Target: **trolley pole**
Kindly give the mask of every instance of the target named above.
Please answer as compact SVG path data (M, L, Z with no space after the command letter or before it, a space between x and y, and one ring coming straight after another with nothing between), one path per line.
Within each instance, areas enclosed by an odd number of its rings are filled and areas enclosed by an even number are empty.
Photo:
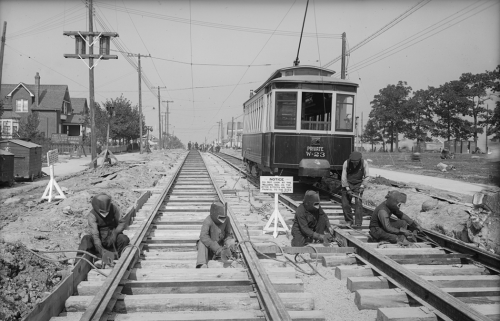
M90 63L86 66L89 68L89 102L91 121L91 162L94 169L97 167L97 158L96 147L97 141L95 123L95 108L94 85L94 58L99 60L117 59L118 55L110 55L110 41L111 37L118 37L118 33L112 32L93 32L93 0L88 0L89 31L64 31L62 35L70 36L74 36L75 40L75 54L64 54L64 58L75 58L84 61L87 57ZM98 54L94 55L94 36L96 36L100 46ZM86 54L86 46L89 46L89 54Z
M233 148L233 144L234 132L234 115L232 118L231 127L232 131L231 132L231 148Z
M162 141L162 136L161 132L162 128L161 121L161 100L160 89L162 89L166 88L165 86L161 87L162 86L158 86L156 87L152 87L152 89L157 88L158 92L158 121L159 129L158 146L159 150L162 149L162 145L161 147Z
M140 138L139 142L140 148L140 154L142 154L144 149L143 146L143 124L142 120L143 116L142 109L142 91L141 87L142 81L141 57L150 57L150 55L143 55L139 54L127 53L128 57L138 57L138 80L139 112L139 130Z
M345 65L346 45L346 32L342 33L342 49L341 68L341 79L345 79L346 75Z

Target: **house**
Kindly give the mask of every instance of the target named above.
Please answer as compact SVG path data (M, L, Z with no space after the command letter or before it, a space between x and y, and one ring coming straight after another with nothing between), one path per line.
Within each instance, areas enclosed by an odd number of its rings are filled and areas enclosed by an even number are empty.
M2 134L2 138L18 138L17 132L21 119L26 117L29 112L38 112L40 122L38 128L45 136L49 138L54 134L68 134L68 136L81 136L81 132L83 128L85 113L88 108L85 98L75 99L71 99L67 85L41 85L38 71L35 76L35 84L26 84L22 82L18 84L2 84L0 91L0 98L2 101L2 112L0 116L0 130ZM73 103L75 104L79 113L77 114L73 112Z

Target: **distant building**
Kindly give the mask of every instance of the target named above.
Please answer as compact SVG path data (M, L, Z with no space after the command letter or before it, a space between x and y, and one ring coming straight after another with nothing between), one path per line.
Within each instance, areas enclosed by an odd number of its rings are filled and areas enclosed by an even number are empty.
M81 136L84 122L85 114L88 110L86 98L71 99L67 85L40 85L40 77L37 71L35 78L35 84L28 84L21 82L17 84L2 84L0 91L0 98L2 102L2 113L0 116L0 129L3 138L18 138L17 133L21 119L26 117L31 112L38 112L40 123L38 128L46 137L50 138L52 134L68 134L68 136ZM73 102L77 107L78 113L73 111Z

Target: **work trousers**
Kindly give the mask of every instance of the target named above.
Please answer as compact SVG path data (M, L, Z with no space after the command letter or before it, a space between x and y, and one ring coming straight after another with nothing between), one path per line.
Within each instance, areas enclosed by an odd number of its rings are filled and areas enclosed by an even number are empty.
M397 243L398 239L398 234L395 234L389 233L383 229L379 227L372 227L369 234L378 242L386 241L392 243ZM390 221L391 226L397 229L403 228L406 229L408 228L408 223L404 220L399 220L395 221Z
M353 196L343 187L341 192L342 198L342 207L344 216L346 223L361 226L363 219L363 211L362 202L360 198L354 197L355 202L354 207L355 218L353 217L351 204ZM352 193L362 198L362 193L353 190Z
M208 264L208 260L214 259L215 253L202 242L198 240L197 245L197 258L196 267L198 267L204 264Z
M78 250L81 250L96 254L98 253L97 249L95 246L93 237L90 235L85 235L82 239L79 246ZM115 246L118 253L120 255L123 249L130 243L130 239L125 235L121 233L117 235ZM109 247L104 246L104 243L103 246L106 250L110 251L115 252L115 250L113 246ZM84 255L82 254L78 253L80 254L78 255Z
M301 232L300 228L292 228L292 236L293 238L291 242L291 246L294 247L300 247L304 246L309 243L311 243L314 241L312 237L308 237ZM315 227L311 228L314 232L323 235L325 232L327 224L326 220L328 219L326 215L320 215Z

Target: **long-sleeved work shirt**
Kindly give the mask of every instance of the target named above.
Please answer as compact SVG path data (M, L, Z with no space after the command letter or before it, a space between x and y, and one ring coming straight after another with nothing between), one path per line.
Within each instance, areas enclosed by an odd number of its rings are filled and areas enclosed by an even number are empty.
M88 227L89 231L92 236L94 241L94 245L98 248L99 252L103 248L102 241L107 238L113 233L117 235L123 232L126 226L126 221L124 217L122 218L119 209L113 202L109 213L104 219L100 214L96 214L94 210L91 210L88 215Z
M349 161L349 159L343 163L341 182L343 188L348 187L352 188L353 190L352 183L353 182L349 182L347 174L347 169ZM363 159L363 166L362 185L366 185L370 177L369 174L369 166L367 161Z
M225 239L233 236L232 230L229 217L227 217L224 223L219 226L217 226L209 215L203 222L200 234L200 241L212 251L215 253L221 248Z
M400 229L393 227L390 222L390 218L393 213L398 219L406 221L409 225L413 224L413 220L405 214L400 210L393 211L387 206L385 201L379 205L374 211L371 218L369 228L377 227L382 229L388 233L395 234L399 234L401 233Z
M330 227L329 219L327 215L320 206L317 214L312 213L306 210L302 203L297 209L292 227L292 236L296 233L300 233L307 238L319 239L319 234L315 232L318 222L322 216L323 217L326 225L325 231L329 231Z

